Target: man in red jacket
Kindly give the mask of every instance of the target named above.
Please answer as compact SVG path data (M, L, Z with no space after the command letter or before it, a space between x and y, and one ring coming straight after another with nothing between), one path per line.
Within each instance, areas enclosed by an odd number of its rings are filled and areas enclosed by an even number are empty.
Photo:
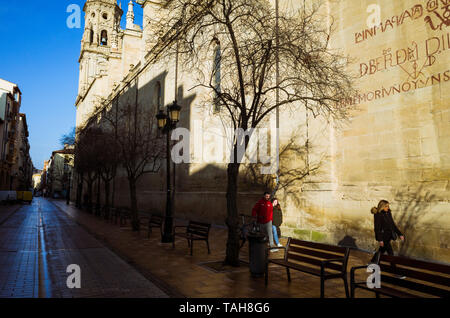
M270 247L275 247L273 239L272 225L273 217L273 206L270 200L271 196L269 192L265 192L263 198L258 201L252 210L252 216L257 218L257 222L269 238ZM276 252L276 250L272 250L270 251Z

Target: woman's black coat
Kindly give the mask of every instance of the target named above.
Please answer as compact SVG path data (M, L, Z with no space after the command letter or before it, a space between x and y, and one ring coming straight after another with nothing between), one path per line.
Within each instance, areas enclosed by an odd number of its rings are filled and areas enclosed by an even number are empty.
M281 208L279 204L277 206L273 208L273 225L275 225L277 227L281 226L283 222L283 216Z
M394 239L393 233L395 232L398 236L404 236L401 232L397 227L394 221L390 210L387 212L383 211L374 214L374 227L376 240L380 242L382 241L387 242Z

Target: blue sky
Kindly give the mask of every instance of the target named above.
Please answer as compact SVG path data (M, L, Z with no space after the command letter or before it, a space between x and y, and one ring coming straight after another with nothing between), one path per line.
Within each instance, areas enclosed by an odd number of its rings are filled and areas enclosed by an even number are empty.
M0 8L0 37L1 41L0 58L0 78L18 84L22 92L22 103L21 112L26 114L30 135L29 140L31 148L30 152L35 168L43 169L43 161L49 159L53 151L61 148L59 140L62 135L67 133L75 126L76 114L75 102L78 88L78 60L80 52L80 41L83 33L84 23L84 15L81 10L81 28L69 29L66 22L71 13L67 13L67 7L71 4L78 4L82 10L85 0L49 0L45 1L23 0L21 1L1 1ZM142 10L139 6L135 5L136 24L142 24ZM128 1L122 1L122 7L126 13ZM122 26L125 22L125 17L122 17Z

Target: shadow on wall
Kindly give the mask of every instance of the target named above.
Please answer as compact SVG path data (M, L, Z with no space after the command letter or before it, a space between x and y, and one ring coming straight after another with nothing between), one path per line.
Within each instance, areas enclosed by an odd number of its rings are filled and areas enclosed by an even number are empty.
M154 212L165 211L166 186L166 162L165 156L160 158L163 162L160 170L144 174L136 183L137 188L136 191L139 211ZM157 115L159 109L165 110L172 102L165 104L165 100L166 82L167 72L165 71L160 74L139 88L138 102L138 106L154 112L152 119ZM115 183L114 206L120 206L127 207L131 206L131 198L126 170L120 165L115 178ZM190 129L191 115L191 109L197 94L184 95L184 88L181 84L177 89L177 103L182 106L180 121L177 127ZM132 103L136 93L136 83L130 84L130 88L121 95L120 100L121 106L124 100ZM173 188L176 189L176 177L179 167L171 167L172 175L171 183ZM165 143L165 136L158 132L158 137ZM138 117L138 124L142 120ZM103 195L103 188L101 188L101 195ZM93 197L96 198L96 191Z
M342 239L342 240L338 242L338 244L339 246L346 247L354 249L358 249L358 247L356 243L356 239L351 236L347 235Z
M367 217L356 219L346 220L348 219L340 219L328 223L328 229L331 233L329 243L334 244L338 241L337 245L357 249L368 250L366 251L373 252L376 248L373 230L373 217L368 210L367 212Z
M262 193L265 190L272 191L279 200L283 213L283 223L280 228L283 236L289 236L303 240L323 242L327 241L327 234L309 229L304 229L303 219L309 218L309 211L307 212L308 216L297 218L297 221L293 221L299 213L303 213L305 206L305 197L302 189L305 185L305 181L315 177L320 171L326 161L326 154L318 151L305 136L305 125L300 125L290 136L288 140L282 143L279 153L279 182L277 186L274 175L265 175L261 174L262 163L242 165L242 173L240 178L247 188L253 189ZM311 190L316 189L318 183L312 182L308 182L307 187ZM316 152L313 161L310 154ZM318 218L312 217L313 221Z
M193 173L187 164L179 164L176 169L176 214L180 217L196 219L200 221L211 221L218 224L224 224L226 216L226 208L227 166L223 164L210 164L203 166ZM297 131L291 137L287 143L283 145L280 151L280 184L277 190L285 197L289 195L296 203L301 201L299 188L304 178L312 174L318 170L322 161L312 163L307 165L307 153L306 145L296 143L300 139ZM238 193L238 203L239 213L250 215L253 206L262 196L264 190L274 190L272 175L261 175L260 170L263 164L242 164L240 169Z
M288 141L281 146L279 153L279 183L277 187L272 175L265 175L260 173L261 169L264 165L260 163L256 164L247 164L242 166L242 173L240 177L245 185L254 189L267 190L274 190L275 194L280 200L285 199L289 196L294 202L296 206L301 206L302 198L300 189L306 178L317 173L326 159L326 154L316 155L317 160L311 161L310 154L315 150L307 139L304 143L298 141L304 137L301 132L305 129L302 125L297 130L292 133Z
M400 190L396 193L395 200L400 206L398 217L393 212L393 217L397 225L405 236L405 242L396 241L395 244L398 249L398 254L409 257L436 258L433 254L433 248L439 247L439 242L434 242L435 239L439 239L439 235L435 235L434 231L439 231L435 218L430 219L428 214L437 201L435 196L429 191L425 191L423 185L415 191L411 193L408 189Z
M185 171L179 172L177 176L176 211L175 213L177 217L203 222L210 222L214 224L225 225L227 210L226 194L227 186L227 173L225 165L208 164L202 167L196 172L189 174L188 166ZM239 184L239 191L237 196L239 213L250 215L253 206L261 197L263 192L256 188L251 188L241 181Z

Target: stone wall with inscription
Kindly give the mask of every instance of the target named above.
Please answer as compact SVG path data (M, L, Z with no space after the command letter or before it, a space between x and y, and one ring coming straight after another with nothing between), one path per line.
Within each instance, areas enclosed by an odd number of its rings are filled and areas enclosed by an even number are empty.
M401 254L422 258L450 262L450 60L450 0L374 0L329 0L327 10L333 15L336 31L332 41L333 48L341 49L350 56L352 63L348 70L357 76L356 82L359 93L345 103L355 107L349 124L342 128L332 127L322 133L321 148L325 148L329 157L321 173L302 185L300 199L294 199L292 194L284 196L286 208L284 231L286 235L334 243L345 242L366 250L374 250L376 246L373 231L373 218L369 209L383 199L390 200L394 218L407 237L405 244L395 243L395 250ZM310 129L314 130L314 124L310 124Z

